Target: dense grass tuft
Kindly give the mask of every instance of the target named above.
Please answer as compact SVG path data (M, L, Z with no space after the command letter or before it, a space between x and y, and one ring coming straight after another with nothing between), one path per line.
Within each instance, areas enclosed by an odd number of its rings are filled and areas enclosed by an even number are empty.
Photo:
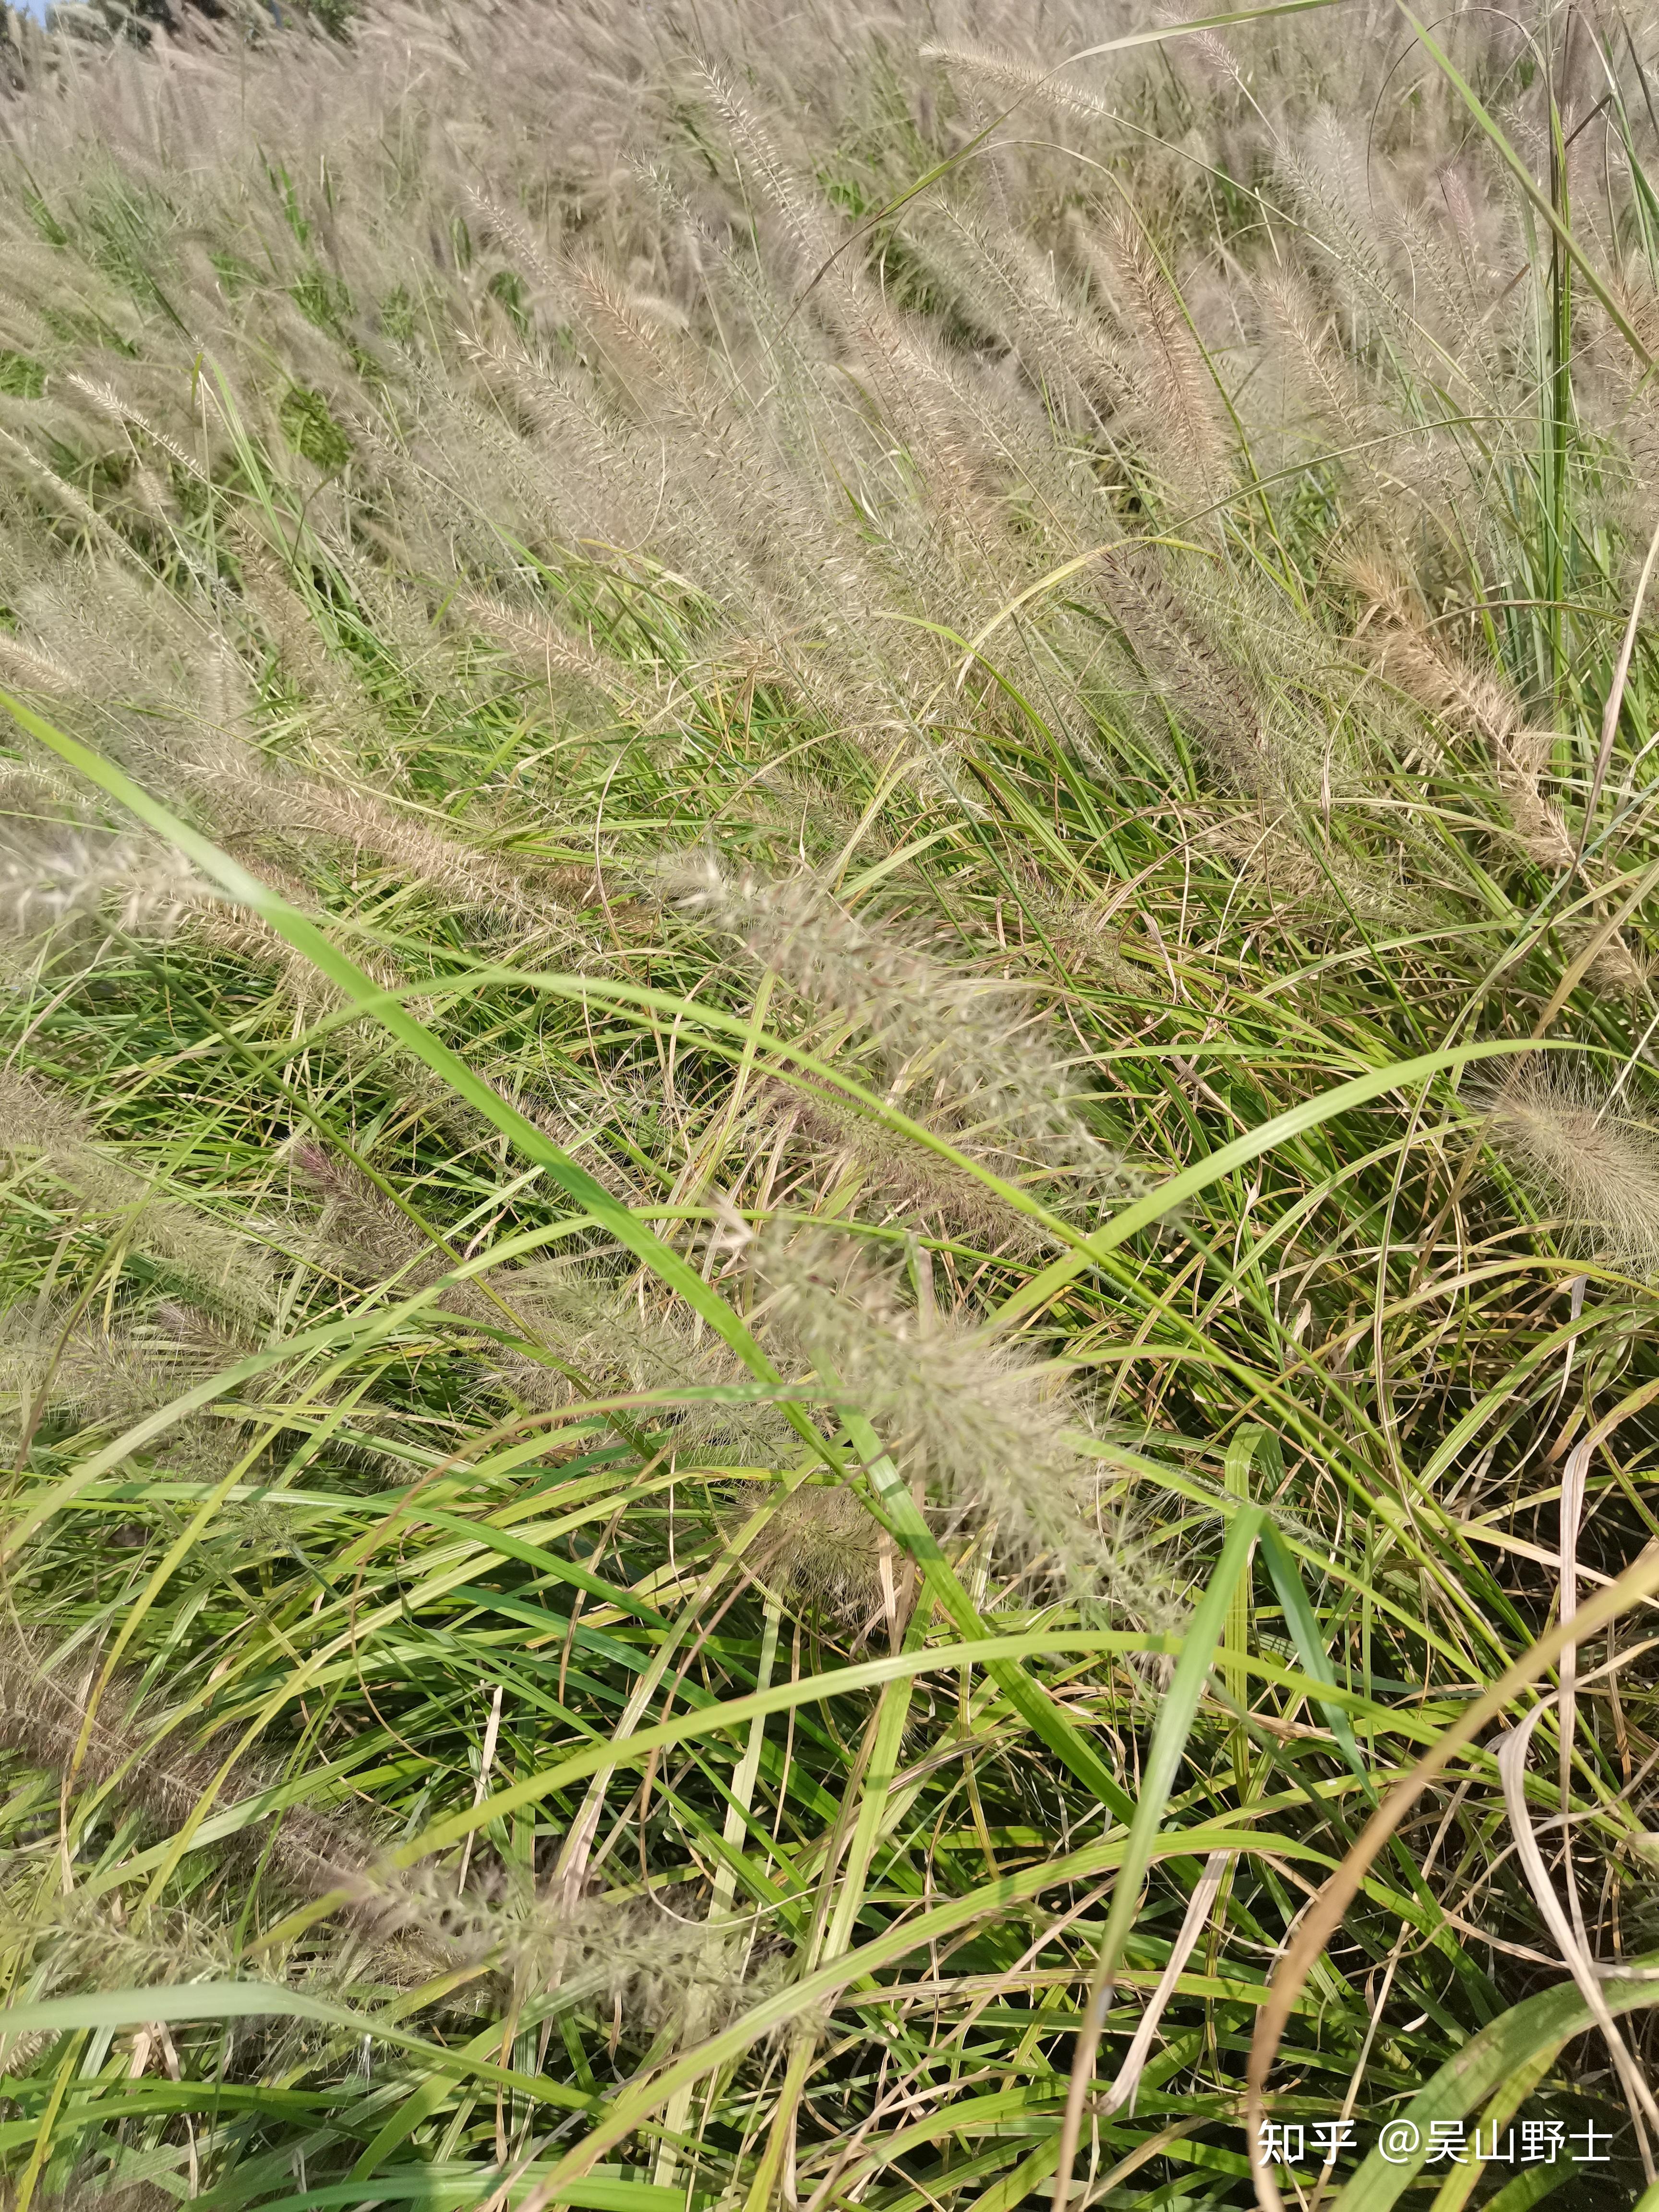
M110 40L111 7L9 27L0 200L0 1408L7 1431L0 1672L0 2166L9 2211L386 2205L495 2212L945 2212L1432 2204L1652 2205L1659 1731L1655 999L1659 252L1650 27L1565 9L1412 22L1368 2L1204 26L1097 9L383 0L186 16ZM1532 2175L1488 2154L1510 2120L1559 2150ZM1486 2154L1431 2156L1431 2129L1480 2126ZM1251 2172L1264 2116L1304 2149ZM1407 2118L1423 2148L1390 2165L1372 2145Z

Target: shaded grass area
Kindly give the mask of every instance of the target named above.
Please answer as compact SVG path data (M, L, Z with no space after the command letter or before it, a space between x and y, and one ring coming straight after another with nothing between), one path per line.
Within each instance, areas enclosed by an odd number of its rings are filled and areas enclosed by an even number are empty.
M131 46L32 41L7 110L0 381L4 1407L1 2164L12 2204L536 2208L1197 2206L1636 2203L1652 2179L1654 1452L1659 1202L1650 987L1654 203L1645 31L1322 9L1200 28L1117 17L559 9L506 3Z

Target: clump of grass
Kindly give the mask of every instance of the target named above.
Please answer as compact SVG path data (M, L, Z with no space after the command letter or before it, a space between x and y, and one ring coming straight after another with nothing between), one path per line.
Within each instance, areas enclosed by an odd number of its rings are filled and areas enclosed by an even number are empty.
M617 2171L692 2204L1010 2206L1035 2191L1244 2207L1245 2036L1266 2033L1325 1883L1444 1723L1567 1620L1550 1773L1452 1747L1286 2015L1271 2117L1302 2125L1346 2108L1362 2146L1423 2090L1526 2045L1564 1925L1580 1989L1640 1954L1659 1703L1642 1637L1585 1611L1650 1542L1659 1164L1648 1126L1657 660L1644 573L1656 460L1651 127L1640 26L1467 11L1434 28L1458 74L1334 7L1202 31L1085 9L729 9L429 1L209 15L101 45L105 7L0 34L0 684L237 859L404 1011L398 1032L260 915L216 895L21 726L0 744L0 1382L17 1414L0 1505L10 1639L0 1652L7 1996L79 2003L72 2031L7 2043L6 2212L155 2185L173 2202L396 2195L416 2165L456 2202L553 2203ZM1607 2175L1557 2161L1558 2195L1633 2203L1649 2185L1636 2129L1569 2025L1516 2118L1612 2134ZM187 1978L320 1991L331 2019L231 2030L150 1992ZM1517 1072L1474 1100L1496 1174L1448 1158L1466 1044ZM122 1433L242 1361L258 1372L115 1465ZM1163 1631L1216 1628L1215 1664L1196 1646L1157 1702ZM1522 1797L1565 1920L1504 1836ZM1178 1176L1181 1234L1122 1233ZM1346 2212L1349 2153L1294 2188ZM1106 1945L1115 1980L1097 2041L1085 1995ZM1557 254L1515 162L1575 234Z

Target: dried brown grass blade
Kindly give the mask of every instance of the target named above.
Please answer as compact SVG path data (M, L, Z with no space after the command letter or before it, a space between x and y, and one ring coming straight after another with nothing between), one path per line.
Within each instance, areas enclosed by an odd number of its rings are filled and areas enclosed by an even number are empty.
M1533 1732L1550 1706L1544 1702L1505 1736L1498 1751L1498 1764L1508 1815L1522 1865L1540 1913L1608 2048L1628 2104L1648 2179L1655 2179L1650 2146L1643 2121L1659 2128L1659 2106L1613 2021L1586 1946L1574 1928L1552 1881L1525 1804L1525 1763ZM1565 1688L1557 1704L1567 1704Z
M1513 1663L1483 1696L1474 1700L1387 1796L1311 1906L1280 1962L1258 2017L1247 2076L1245 2124L1253 2178L1261 2212L1285 2212L1283 2200L1261 2148L1267 2079L1294 2005L1316 1962L1359 1892L1372 1863L1427 1787L1462 1747L1474 1741L1518 1694L1557 1662L1569 1643L1584 1640L1632 1606L1659 1591L1659 1541L1650 1545L1613 1585L1595 1595L1574 1621L1559 1624Z
M1148 2000L1116 2078L1095 2110L1103 2120L1127 2106L1131 2112L1142 2075L1163 2014L1210 1917L1232 1853L1223 1850L1208 1855L1164 1970Z

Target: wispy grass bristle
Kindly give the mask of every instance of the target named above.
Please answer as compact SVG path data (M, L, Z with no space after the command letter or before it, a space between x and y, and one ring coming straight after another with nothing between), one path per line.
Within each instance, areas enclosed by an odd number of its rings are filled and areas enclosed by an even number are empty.
M0 817L0 929L25 944L55 935L78 921L105 923L133 934L167 936L188 910L208 903L215 894L176 854L164 847L66 823L25 823Z
M755 1266L769 1294L771 1325L798 1343L827 1388L866 1413L897 1459L933 1480L945 1503L983 1525L1018 1560L1042 1564L1080 1605L1118 1607L1140 1625L1163 1626L1175 1613L1169 1585L1116 1528L1104 1524L1090 1464L1067 1437L1085 1418L1057 1378L988 1339L982 1327L901 1300L896 1275L871 1267L855 1247L821 1236L788 1239L775 1231L756 1252Z
M1492 1139L1547 1206L1561 1216L1564 1229L1579 1249L1646 1278L1659 1267L1659 1127L1641 1111L1641 1102L1627 1084L1616 1094L1583 1067L1562 1066L1553 1056L1532 1055L1486 1100Z
M884 1530L856 1494L843 1486L805 1485L776 1503L763 1529L744 1553L745 1565L758 1576L778 1585L794 1601L816 1608L842 1626L856 1630L866 1627L884 1606L883 1560L887 1559L890 1589L894 1583L896 1551ZM757 1487L744 1493L744 1508L767 1502Z

